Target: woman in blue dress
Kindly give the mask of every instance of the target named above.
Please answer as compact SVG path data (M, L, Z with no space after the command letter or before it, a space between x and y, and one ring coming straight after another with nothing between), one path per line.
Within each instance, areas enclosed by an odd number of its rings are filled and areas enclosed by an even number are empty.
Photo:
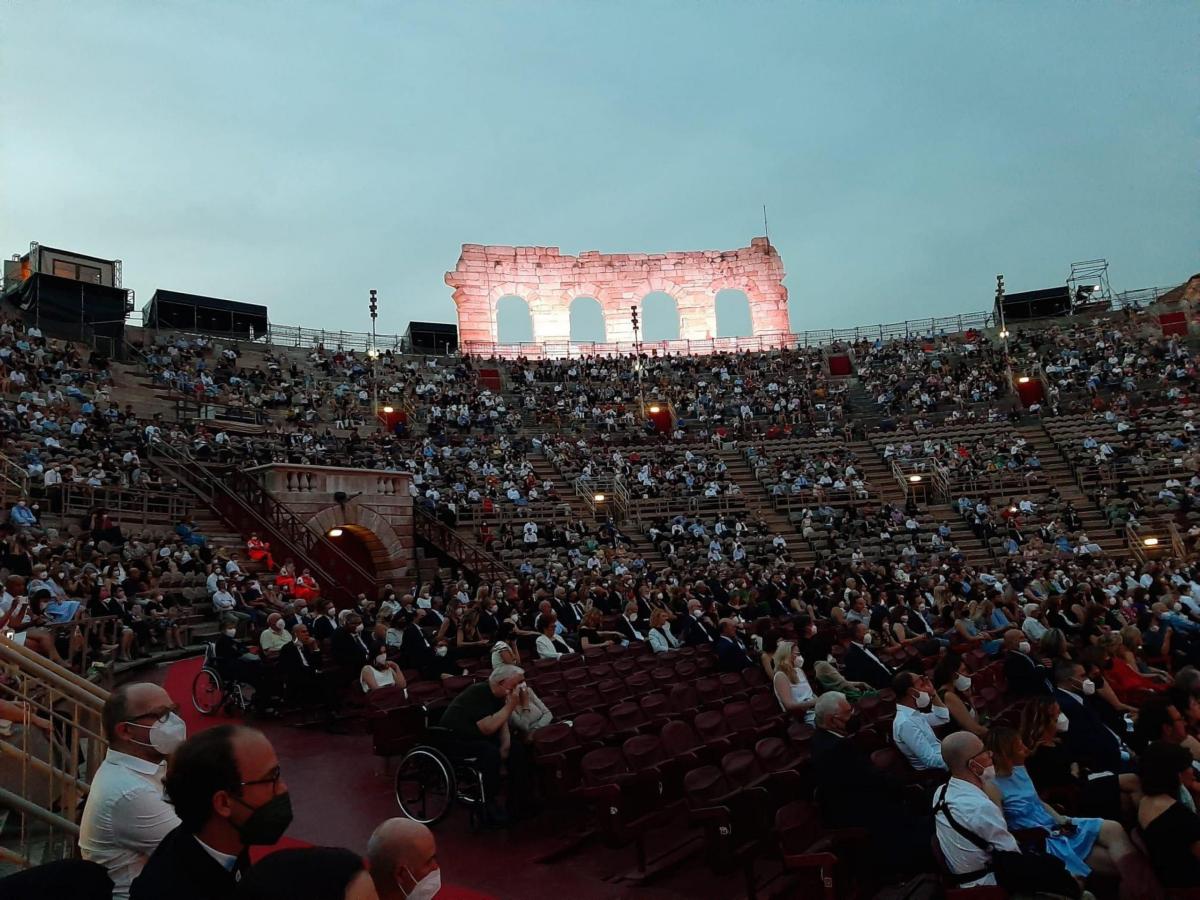
M985 785L985 791L1002 809L1010 830L1039 828L1047 832L1045 848L1047 853L1061 860L1072 875L1081 880L1094 871L1117 876L1123 867L1124 857L1136 851L1119 822L1095 818L1075 818L1064 816L1040 798L1024 765L1028 751L1016 730L1006 727L993 727L984 741L992 754L995 771L995 778Z

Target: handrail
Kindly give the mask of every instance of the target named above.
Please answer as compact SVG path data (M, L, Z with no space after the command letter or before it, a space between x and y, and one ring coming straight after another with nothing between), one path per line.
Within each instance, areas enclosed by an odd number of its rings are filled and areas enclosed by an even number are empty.
M9 664L28 671L70 700L94 707L98 710L108 698L109 692L68 669L57 665L48 659L0 635L0 663Z
M424 508L419 506L414 506L414 533L441 549L467 568L475 572L479 577L489 579L503 578L512 575L512 570L499 559L484 549L466 540Z
M165 458L179 480L193 490L220 513L222 505L240 510L253 520L258 529L269 535L275 544L302 565L309 568L325 590L335 591L350 598L354 593L314 558L314 551L319 546L350 576L357 577L362 584L378 585L378 577L368 572L322 533L314 532L252 476L240 469L232 468L225 478L219 478L205 466L180 454L177 449L161 441L150 444L150 455Z

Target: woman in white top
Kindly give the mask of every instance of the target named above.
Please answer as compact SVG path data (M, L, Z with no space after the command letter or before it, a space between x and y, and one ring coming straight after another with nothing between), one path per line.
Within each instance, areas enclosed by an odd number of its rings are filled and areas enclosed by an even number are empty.
M510 622L501 623L497 633L497 638L490 650L490 658L493 670L502 665L521 666L519 651L514 637L516 632L515 626Z
M816 697L802 669L803 659L800 655L796 643L789 641L780 641L774 656L775 673L772 682L776 698L785 712L803 719L807 724L812 724L815 717L814 711Z
M363 691L368 694L376 690L391 687L406 689L406 681L398 665L388 659L386 653L380 653L374 659L370 665L364 666L360 673L360 685Z
M680 642L670 630L668 623L669 613L664 608L656 608L651 612L650 625L647 637L651 649L656 653L662 653L680 646Z
M518 687L520 700L510 715L509 723L519 736L526 739L536 730L550 724L553 718L552 714L528 684L523 683Z

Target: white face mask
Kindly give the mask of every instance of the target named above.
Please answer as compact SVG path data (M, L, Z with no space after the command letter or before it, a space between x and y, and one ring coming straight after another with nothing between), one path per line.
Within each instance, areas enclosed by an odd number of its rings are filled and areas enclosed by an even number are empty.
M224 630L225 635L232 638L236 635L236 628L228 628Z
M438 646L435 651L437 656L442 657L447 656L448 648L444 646Z
M1172 605L1173 611L1177 612L1181 612L1183 608L1182 603L1177 602Z
M981 780L986 783L991 782L995 779L995 769L994 765L988 765L980 774Z
M375 667L381 669L386 669L388 665L388 657L384 654L377 656L374 662Z
M441 880L440 867L428 873L425 877L415 883L412 889L405 893L406 900L430 900L437 895L441 887ZM411 879L411 871L408 875ZM404 891L403 886L400 891Z
M917 708L923 709L929 706L931 701L930 695L926 692L923 691L918 693L915 701Z
M283 631L284 627L284 623L282 619L273 622L272 629L276 631Z
M1089 696L1094 694L1096 689L1094 682L1090 679L1084 679L1081 683L1081 690L1084 695Z
M1069 720L1065 713L1060 712L1056 722L1056 731L1059 733L1066 733L1069 729Z
M364 624L360 623L354 627L355 634L361 634L364 629Z
M171 712L165 721L157 721L148 727L148 742L132 741L142 746L149 746L165 756L170 755L187 738L187 729L185 721L176 713ZM146 727L131 722L136 727Z
M958 691L966 691L970 689L971 685L971 678L968 676L960 674L955 680L955 686Z
M794 659L794 668L798 670L802 669L804 665L804 659L802 655L797 655Z
M1031 649L1031 644L1027 641L1021 641L1019 644L1019 648L1020 652L1026 654L1030 653Z
M873 642L873 635L871 632L867 632L864 636L863 641L864 645L871 645Z

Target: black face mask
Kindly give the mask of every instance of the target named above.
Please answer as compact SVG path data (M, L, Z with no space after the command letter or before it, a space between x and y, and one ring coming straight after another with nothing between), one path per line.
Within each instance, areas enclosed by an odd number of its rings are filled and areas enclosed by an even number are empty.
M234 825L244 845L270 845L276 843L283 836L293 819L293 812L289 794L285 792L275 796L263 805L252 809L252 813L242 824ZM245 803L237 798L233 799L249 808Z

